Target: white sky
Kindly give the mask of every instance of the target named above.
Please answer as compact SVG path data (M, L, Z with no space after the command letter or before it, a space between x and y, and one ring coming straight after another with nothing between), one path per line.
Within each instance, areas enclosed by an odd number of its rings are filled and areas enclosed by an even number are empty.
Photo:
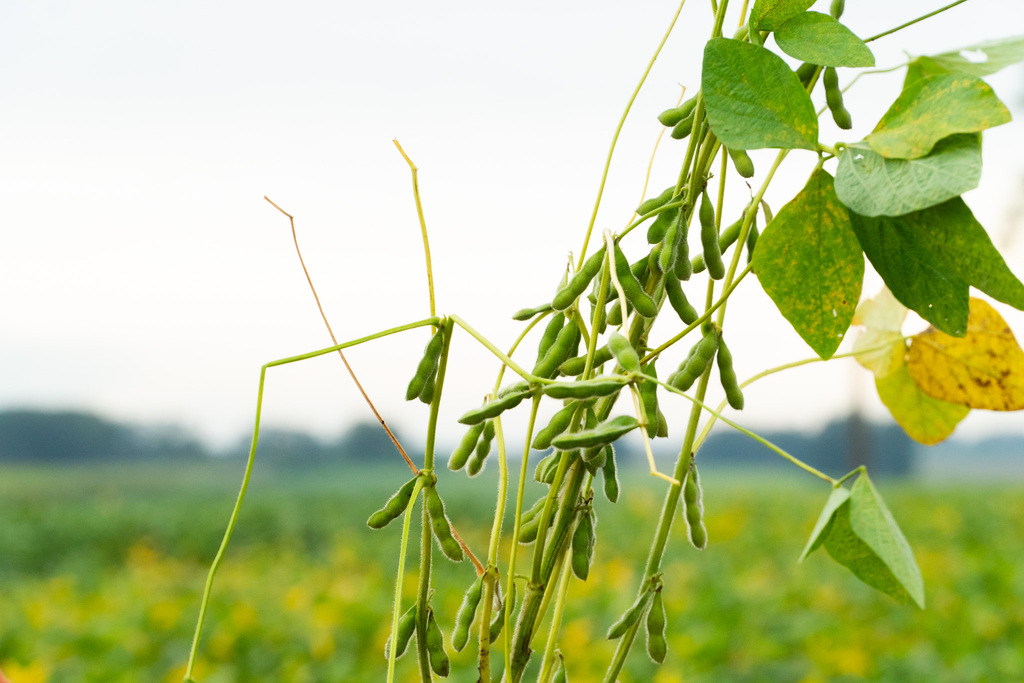
M569 250L579 250L614 127L630 93L674 13L674 2L520 2L513 6L474 2L103 2L4 3L0 10L0 236L0 407L85 408L121 420L178 422L219 443L250 430L261 363L330 345L293 251L287 220L262 199L264 193L295 216L306 260L339 339L349 339L428 316L424 268L408 168L390 141L396 136L416 163L431 241L439 312L459 314L504 349L521 329L510 313L550 299ZM699 88L697 63L710 16L709 2L690 1L621 138L598 227L620 229L639 200L646 163L659 128L654 116L677 101L679 83ZM742 422L755 427L815 427L847 410L859 396L870 416L885 416L867 372L845 360L780 375L748 390ZM269 371L264 423L335 435L354 421L371 417L334 356ZM966 198L1017 274L1024 275L1024 241L1021 237L1024 131L1018 122L986 133L983 186ZM1024 6L1003 0L973 0L929 22L872 44L879 66L896 65L903 53L935 53L1021 32ZM812 355L751 278L730 308L726 331L741 378L774 365ZM428 333L417 330L348 354L383 415L415 442L427 418L426 407L402 399ZM466 335L457 332L442 417L441 438L458 438L457 417L490 389L498 364ZM844 21L862 36L875 34L943 3L850 0ZM823 127L822 141L855 140L867 133L899 90L900 74L864 84L878 99L849 103L856 127L849 134ZM974 413L957 431L965 435L1024 430L1021 415ZM1013 66L988 80L1020 119L1024 70ZM795 153L789 177L768 195L776 212L804 181L811 156ZM659 191L673 180L683 145L666 139L651 184ZM997 305L1022 339L1024 314ZM687 410L682 401L670 404L670 420ZM771 153L753 154L761 174ZM652 340L672 333L662 325Z

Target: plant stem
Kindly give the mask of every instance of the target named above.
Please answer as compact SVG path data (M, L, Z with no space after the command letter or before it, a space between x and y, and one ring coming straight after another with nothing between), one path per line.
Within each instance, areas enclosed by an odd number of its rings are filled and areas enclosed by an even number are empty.
M404 577L404 572L411 518L420 492L423 486L423 478L419 477L414 485L413 492L406 510L401 541L398 571L396 579L391 631L391 645L388 655L388 672L387 683L393 683L397 644L395 640L401 613L401 596Z
M431 316L436 316L433 278L428 236L418 185L418 168L404 151L398 141L394 138L393 142L410 167L412 176L413 189L418 218L421 229L426 263L426 269L430 310Z
M945 6L916 18L898 26L868 38L864 40L865 44L896 32L950 9L967 1L968 0L957 0Z
M448 317L461 327L503 362L507 366L529 382L538 380L533 375L522 368L492 343L457 315L452 314Z

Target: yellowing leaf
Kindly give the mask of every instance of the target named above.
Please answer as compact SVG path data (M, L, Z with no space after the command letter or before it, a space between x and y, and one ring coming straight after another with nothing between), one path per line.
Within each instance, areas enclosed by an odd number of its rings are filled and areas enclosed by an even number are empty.
M877 379L884 378L905 362L906 344L901 331L908 309L895 299L889 290L884 287L874 299L868 299L861 303L854 316L851 324L867 326L865 330L857 337L853 349L857 361L864 367L872 371Z
M908 362L909 373L920 388L931 397L973 408L1006 411L1024 410L1024 353L1003 318L986 301L971 297L966 335L961 338L952 337L932 328L914 337L911 344Z
M880 398L890 411L896 421L912 439L925 445L933 445L946 439L954 430L956 426L970 411L968 407L936 399L923 392L911 376L906 364L900 364L893 372L883 378L876 378L876 387Z

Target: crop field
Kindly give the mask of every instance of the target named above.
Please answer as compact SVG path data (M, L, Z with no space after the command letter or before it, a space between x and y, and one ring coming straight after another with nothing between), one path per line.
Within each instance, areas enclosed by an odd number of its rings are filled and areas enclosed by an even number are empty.
M702 553L691 548L679 533L671 543L665 575L669 654L663 667L655 667L637 647L627 664L622 681L1024 681L1024 488L881 482L881 489L913 547L926 582L928 609L901 606L867 587L819 550L801 565L796 560L829 490L806 480L744 476L713 469L704 475L709 547ZM169 466L109 466L87 469L4 468L0 474L0 667L14 683L105 681L182 681L202 588L240 481L242 465L236 462ZM382 681L400 533L398 525L372 533L364 521L408 475L398 468L363 469L349 467L300 473L259 469L216 584L196 674L203 683L242 681ZM613 650L603 632L632 601L665 485L638 472L624 476L622 498L613 506L598 495L597 556L587 583L573 579L571 607L563 624L560 643L572 681L599 681ZM483 548L492 513L489 500L473 501L463 475L443 475L451 518L473 548ZM470 563L440 565L434 603L447 638L463 591L474 577ZM452 681L473 680L471 647L452 657ZM412 543L407 572L407 599L414 595L416 545ZM412 655L399 660L398 680L416 680ZM584 601L597 607L580 613Z

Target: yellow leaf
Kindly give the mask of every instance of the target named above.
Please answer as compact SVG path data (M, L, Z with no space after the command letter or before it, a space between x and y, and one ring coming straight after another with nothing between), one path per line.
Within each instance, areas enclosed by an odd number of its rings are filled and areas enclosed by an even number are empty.
M874 299L868 299L860 304L852 321L853 325L863 325L867 327L857 338L853 347L856 360L864 367L872 371L877 379L884 378L904 364L906 353L906 343L901 333L901 329L908 309L895 299L889 290L884 287Z
M963 338L955 338L932 328L912 338L908 362L909 373L923 391L934 398L974 408L1005 411L1024 410L1024 354L1007 324L991 306L981 299L971 297L967 330Z
M946 439L954 430L956 426L969 412L970 408L934 398L923 392L911 376L906 364L901 364L892 372L883 378L876 378L876 387L880 398L892 414L896 421L912 439L925 445L933 445Z

